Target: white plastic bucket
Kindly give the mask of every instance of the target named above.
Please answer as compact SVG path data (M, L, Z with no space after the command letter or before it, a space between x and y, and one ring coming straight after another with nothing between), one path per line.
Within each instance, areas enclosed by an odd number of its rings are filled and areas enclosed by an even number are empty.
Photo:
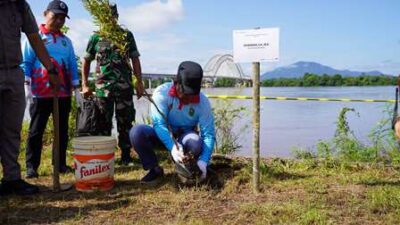
M106 136L87 136L83 137L77 137L72 140L72 145L74 149L74 157L75 176L76 180L75 187L79 191L89 192L95 190L100 190L104 191L112 189L115 185L114 176L114 152L116 145L116 141L114 137Z

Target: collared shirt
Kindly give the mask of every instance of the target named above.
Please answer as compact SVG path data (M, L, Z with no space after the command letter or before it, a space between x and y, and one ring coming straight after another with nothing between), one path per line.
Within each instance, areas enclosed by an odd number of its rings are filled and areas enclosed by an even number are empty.
M129 58L135 58L140 56L136 44L133 34L129 31L127 31L126 42L127 40L128 58L123 56L122 56L119 50L108 40L102 37L98 33L94 33L91 37L87 45L85 59L89 61L96 59L99 74L96 78L96 95L100 97L108 97L110 92L117 96L119 92L129 90L133 91L131 69L129 65Z
M202 152L199 159L208 163L211 157L214 148L215 136L214 119L210 103L208 99L204 94L200 92L199 99L195 98L185 104L181 102L171 89L174 88L173 83L165 83L156 88L153 94L153 99L160 111L167 117L168 123L171 127L174 133L185 133L189 131L193 131L199 125L200 136L203 141ZM168 130L167 125L163 117L153 105L151 105L151 117L153 122L153 126L159 138L170 152L173 147L174 143Z
M62 97L71 96L72 87L79 85L79 81L77 65L77 61L71 40L66 36L60 32L54 33L46 29L44 25L41 25L39 33L50 55L58 70L61 83L60 84L60 90L57 96ZM21 66L24 71L25 79L31 82L32 93L34 97L46 98L53 97L53 94L48 75L46 70L42 65L39 60L28 41L25 41L23 45L23 62Z
M5 68L10 68L18 66L21 62L22 57L21 52L21 45L20 41L21 35L21 31L27 34L38 33L38 28L34 16L27 2L22 5L19 5L19 1L7 0L1 0L0 4L0 69Z

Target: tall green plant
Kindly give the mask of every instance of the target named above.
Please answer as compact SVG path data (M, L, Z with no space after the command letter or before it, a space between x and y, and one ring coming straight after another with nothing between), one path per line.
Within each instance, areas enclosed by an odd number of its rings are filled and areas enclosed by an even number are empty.
M333 139L333 145L334 149L338 154L341 158L348 160L355 161L359 160L359 153L362 148L362 144L355 138L353 131L350 128L348 124L346 116L348 112L352 112L359 114L352 108L348 108L344 107L340 112L336 124L336 130L335 135Z
M215 118L216 140L216 152L223 154L230 154L235 152L242 147L239 143L239 135L233 131L233 127L237 122L244 114L246 109L242 106L235 106L232 101L224 100L218 100L214 109L213 107L213 111ZM243 133L249 126L245 124L239 130Z
M100 36L108 40L121 51L121 55L126 56L127 54L127 47L128 43L126 40L127 35L127 31L121 27L118 23L116 18L112 15L112 11L110 7L110 3L109 0L81 0L84 6L90 13L93 19L94 24L99 27L98 31Z
M387 105L384 110L383 113L384 116L371 131L369 135L370 139L373 144L372 147L372 151L374 151L377 158L379 157L384 159L386 161L390 161L391 163L398 164L400 163L400 159L399 144L396 139L394 132L391 128L393 110L391 105Z
M358 140L357 140L348 124L346 116L347 112L355 112L355 110L350 108L343 108L339 114L335 136L332 141L332 149L334 149L341 160L350 161L361 161L365 162L380 161L384 159L388 162L395 162L400 160L400 154L398 150L398 146L395 141L394 134L390 128L391 116L388 109L384 110L384 118L378 122L376 126L370 131L369 138L372 144L370 145L364 145ZM325 145L325 149L329 149Z

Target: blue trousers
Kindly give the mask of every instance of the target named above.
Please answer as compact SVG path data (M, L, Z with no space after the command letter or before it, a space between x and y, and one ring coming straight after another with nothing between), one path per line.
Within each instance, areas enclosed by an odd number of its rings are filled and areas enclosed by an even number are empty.
M129 135L132 146L137 153L145 170L148 170L158 166L158 160L154 151L155 147L159 146L163 146L154 129L150 126L140 124L142 125L137 125L132 128ZM197 158L201 155L203 142L199 135L194 131L189 131L179 136L177 140L183 147L184 151L189 151Z

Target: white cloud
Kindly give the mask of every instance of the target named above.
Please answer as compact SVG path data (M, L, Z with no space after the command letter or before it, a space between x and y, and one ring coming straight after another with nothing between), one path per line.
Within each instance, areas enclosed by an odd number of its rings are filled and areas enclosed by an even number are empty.
M95 26L91 21L92 20L84 19L75 19L70 21L69 20L68 27L70 28L67 34L67 35L71 40L74 46L75 54L79 56L83 56L84 53L89 39L95 30L97 30Z
M183 0L152 0L141 4L123 8L119 6L119 11L120 17L119 22L133 32L136 40L141 57L143 72L150 73L175 73L179 63L184 60L188 60L190 55L184 47L189 44L187 38L172 32L169 32L162 29L169 28L184 18ZM75 18L67 21L66 25L70 28L67 35L72 41L76 55L83 56L90 36L98 29L93 23L91 18ZM37 13L37 19L41 12Z
M141 55L141 60L142 68L144 73L175 73L179 63L185 60L191 60L196 61L204 66L212 55L219 53L231 53L231 51L224 49L207 50L198 48L189 41L188 37L173 32L161 31L159 30L170 27L175 23L183 19L184 12L182 4L182 0L171 0L167 1L155 0L141 5L124 9L120 8L120 23L125 26L134 33L138 48ZM74 44L76 55L83 56L89 37L97 29L90 19L84 19L82 18L69 21L68 27L70 27L68 34Z
M134 33L137 44L141 57L143 72L148 73L174 73L179 62L185 58L182 49L187 42L186 38L173 33L159 32L160 29L166 28L183 19L183 11L182 0L170 0L166 1L156 0L136 6L127 8L119 8L120 16L119 22ZM68 35L73 42L76 54L80 56L83 55L89 38L93 32L97 29L90 19L74 19L69 22L68 27L70 27Z
M143 71L146 73L164 73L171 74L175 73L180 62L188 60L197 62L204 67L214 54L232 54L231 50L221 49L210 49L212 50L203 49L193 46L189 40L178 36L178 35L170 33L168 34L151 37L147 36L141 36L137 41L139 50L141 53L141 60Z
M170 24L174 23L183 19L184 13L183 7L182 0L170 0L166 1L156 0L155 1L147 2L141 5L124 9L119 9L120 13L120 19L121 23L129 28L135 32L146 32L168 27Z
M141 59L143 72L148 73L174 73L179 62L185 58L183 55L185 51L182 51L182 47L188 40L173 33L157 33L155 34L147 34L135 35L135 37L139 51L141 54ZM83 56L89 39L90 37L97 28L89 19L76 19L70 21L68 25L70 29L66 35L72 40L74 46L75 52L78 56Z
M376 64L364 65L357 65L350 68L350 69L355 70L369 72L367 71L377 70L385 74L393 75L397 75L399 73L400 69L400 62L398 61L389 60L385 60Z
M179 48L182 44L186 43L188 41L186 39L173 33L160 33L162 34L154 35L135 35L135 38L139 48L140 52L152 52L156 53L163 52L169 52L169 53L175 49Z

